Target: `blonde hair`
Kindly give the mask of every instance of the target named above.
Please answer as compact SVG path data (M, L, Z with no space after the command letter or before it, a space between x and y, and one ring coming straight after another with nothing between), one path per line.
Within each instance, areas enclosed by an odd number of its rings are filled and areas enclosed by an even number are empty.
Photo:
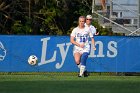
M86 19L85 16L80 16L78 21L82 18Z

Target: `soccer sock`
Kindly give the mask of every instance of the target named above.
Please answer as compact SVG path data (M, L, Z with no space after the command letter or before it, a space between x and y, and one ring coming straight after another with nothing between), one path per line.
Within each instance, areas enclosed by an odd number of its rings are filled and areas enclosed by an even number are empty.
M81 65L87 66L86 65L86 61L88 57L89 53L86 52L82 54L81 59Z
M78 66L77 67L80 69L81 63L76 65Z
M80 74L78 75L82 76L85 70L85 66L83 65L81 65L80 68Z
M81 65L82 67L80 68L80 73L81 73L80 75L82 75L84 71L86 71L86 60L87 60L89 53L86 52L84 52L81 57ZM84 67L83 67L84 66ZM84 68L84 69L83 69Z

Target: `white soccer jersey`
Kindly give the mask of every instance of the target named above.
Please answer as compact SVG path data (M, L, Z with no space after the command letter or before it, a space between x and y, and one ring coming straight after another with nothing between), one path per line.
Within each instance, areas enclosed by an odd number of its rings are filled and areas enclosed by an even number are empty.
M93 35L97 34L96 33L96 28L92 25L89 26L89 27ZM85 26L88 27L88 26L85 22Z
M75 45L74 48L74 53L77 52L83 53L84 52L89 52L90 51L89 38L89 37L93 37L93 35L88 27L83 28L85 29L79 29L81 28L78 27L74 28L71 34L71 36L75 37L76 42L80 44L84 43L85 44L84 48L79 47Z

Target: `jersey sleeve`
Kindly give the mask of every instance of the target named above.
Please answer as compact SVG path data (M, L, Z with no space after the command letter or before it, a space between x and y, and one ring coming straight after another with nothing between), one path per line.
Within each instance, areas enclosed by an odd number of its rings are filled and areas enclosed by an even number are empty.
M76 29L74 28L71 33L70 36L76 37Z
M96 33L96 28L94 26L90 26L92 27L90 28L93 35L97 34Z

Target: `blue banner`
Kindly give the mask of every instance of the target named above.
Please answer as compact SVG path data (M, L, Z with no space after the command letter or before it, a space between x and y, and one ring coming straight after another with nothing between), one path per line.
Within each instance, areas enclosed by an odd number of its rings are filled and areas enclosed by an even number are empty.
M75 72L79 71L74 61L73 52L73 46L70 42L70 37L68 36L23 36L1 35L0 38L0 71L3 72ZM89 57L87 61L87 70L91 72L140 72L140 54L139 56L140 51L139 46L140 48L140 37L136 37L116 36L95 36L96 46L96 51L94 51L91 46L91 51ZM38 59L38 65L34 66L28 64L28 59L30 55L36 55Z

